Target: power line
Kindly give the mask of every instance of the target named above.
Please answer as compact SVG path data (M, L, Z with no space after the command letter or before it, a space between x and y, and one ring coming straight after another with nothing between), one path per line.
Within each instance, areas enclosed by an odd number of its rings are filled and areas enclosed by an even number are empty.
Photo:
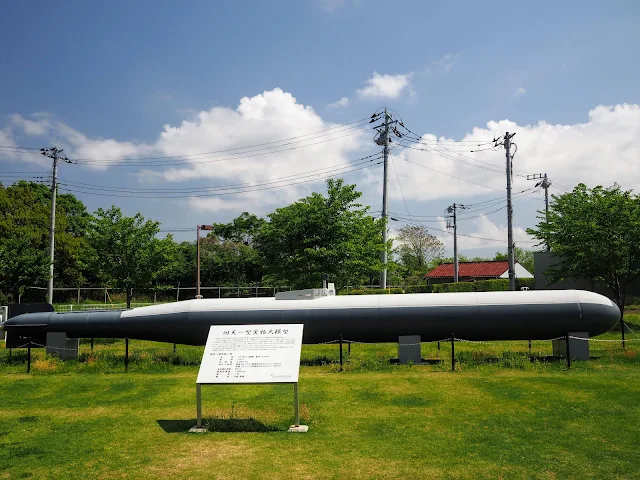
M389 154L395 157L403 160L407 162L438 173L469 183L486 188L497 191L503 191L499 189L481 184L459 177L440 171L422 164L415 162L409 160L399 156L393 154Z
M151 199L172 198L176 199L183 198L190 198L192 197L199 198L232 195L267 190L312 182L333 177L336 173L323 174L319 177L296 182L287 183L280 185L269 186L262 188L257 188L218 193L202 194L176 195L125 195L110 193L100 193L94 192L95 188L65 185L61 181L61 185L67 186L64 190L73 193L77 193L118 198L146 198ZM345 175L357 171L369 168L374 165L379 165L383 162L377 162L339 173Z
M348 169L368 163L381 158L381 153L377 153L356 159L352 162L334 165L315 170L284 176L250 182L221 185L206 188L207 191L220 191L234 189L262 186L266 184L280 183L285 181L294 180L319 175L323 173L337 173L338 171ZM66 180L63 183L68 186L77 187L90 187L104 191L110 191L126 193L188 193L193 192L196 188L138 188L91 184Z
M161 161L140 162L120 163L124 160L114 160L113 163L105 162L77 162L84 165L107 165L113 167L142 167L190 165L208 163L213 163L230 160L236 160L250 158L284 152L321 144L359 134L367 131L369 129L362 129L355 132L317 142L277 150L273 150L248 152L239 152L225 155L224 158L218 158L221 156L204 157L194 160L187 159L173 162ZM213 161L207 158L215 158Z
M472 238L485 240L489 241L506 242L508 241L504 239L499 239L483 237L465 234L458 233L457 235ZM421 225L412 221L404 220L399 220L394 217L389 217L395 221L400 221L401 223L412 224L417 226ZM538 241L524 240L519 240L518 243L538 243ZM446 233L450 233L445 230L429 227L432 230L441 232Z
M267 142L225 149L189 154L148 157L134 157L118 159L118 161L160 163L161 160L167 161L183 159L187 160L196 159L199 157L212 158L223 156L241 155L243 154L271 149L275 149L292 144L304 142L359 128L369 123L369 121L358 120L358 121L340 125L308 134ZM84 163L112 163L114 159L100 159L78 158L74 160ZM249 152L238 152L241 150L249 150L254 149ZM370 128L363 128L363 132ZM344 137L337 137L330 140L340 138ZM311 138L302 138L304 137L313 137Z
M396 177L398 181L398 183L403 199L408 216L411 218L411 214L410 214L408 205L403 191L402 186L397 169L394 162L393 158L391 158L392 162L392 165L396 174Z

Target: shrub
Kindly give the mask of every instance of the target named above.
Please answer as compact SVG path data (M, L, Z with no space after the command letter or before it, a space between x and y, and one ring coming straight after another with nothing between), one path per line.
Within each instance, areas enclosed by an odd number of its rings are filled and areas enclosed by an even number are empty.
M501 291L509 291L509 279L493 279L491 280L482 280L471 282L449 283L436 284L432 285L432 289L433 293L460 292L478 292ZM522 286L531 289L535 289L535 280L526 278L528 279L516 279L516 290L520 290Z
M370 288L365 289L356 289L352 290L343 293L346 295L370 295L391 294L403 294L404 290L401 288L392 288L384 289L376 288L378 289Z

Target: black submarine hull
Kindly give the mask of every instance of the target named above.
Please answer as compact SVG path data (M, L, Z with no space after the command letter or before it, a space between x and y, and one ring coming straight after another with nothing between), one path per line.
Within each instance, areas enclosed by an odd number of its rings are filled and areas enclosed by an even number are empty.
M270 298L228 299L198 299L126 310L59 313L51 312L26 313L10 319L3 325L8 334L7 346L16 347L27 339L44 339L47 332L65 332L69 338L126 338L195 345L205 345L210 325L250 325L300 323L304 324L303 342L309 344L328 342L340 339L362 342L396 342L401 335L420 335L423 342L448 338L453 334L458 338L477 341L498 340L541 340L558 337L570 332L587 332L591 337L607 332L619 321L620 312L617 306L607 298L595 293L576 290L500 292L351 296L334 296L298 300Z

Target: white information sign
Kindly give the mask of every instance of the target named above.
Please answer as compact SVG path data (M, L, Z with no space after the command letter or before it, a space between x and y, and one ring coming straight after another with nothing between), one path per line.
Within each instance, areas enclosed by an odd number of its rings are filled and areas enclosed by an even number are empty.
M211 326L210 329L196 383L201 384L261 383L293 383L298 381L303 329L303 324L281 324L279 325L243 325Z

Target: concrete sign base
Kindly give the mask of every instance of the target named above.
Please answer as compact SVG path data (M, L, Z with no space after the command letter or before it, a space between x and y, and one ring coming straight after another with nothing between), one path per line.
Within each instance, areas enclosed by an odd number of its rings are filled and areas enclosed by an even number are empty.
M305 425L292 425L288 430L289 433L306 433L308 432L309 426Z

